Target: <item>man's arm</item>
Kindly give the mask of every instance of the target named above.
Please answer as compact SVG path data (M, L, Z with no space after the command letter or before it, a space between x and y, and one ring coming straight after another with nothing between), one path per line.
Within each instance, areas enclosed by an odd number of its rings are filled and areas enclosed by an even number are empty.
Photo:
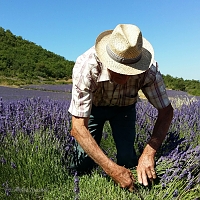
M88 122L88 118L83 118L72 116L72 127L71 134L77 141L88 155L89 156L111 177L114 181L122 187L124 188L128 188L132 191L133 189L134 179L132 174L131 171L125 168L120 166L115 163L105 155L91 135L87 128Z
M143 185L147 186L148 184L147 177L151 180L156 178L156 175L154 167L155 167L155 155L158 149L161 145L166 136L168 130L173 117L173 109L171 105L170 103L170 105L163 109L159 109L158 112L158 117L155 124L153 131L153 133L150 140L144 149L142 154L139 160L137 168L138 179L139 183L143 184Z

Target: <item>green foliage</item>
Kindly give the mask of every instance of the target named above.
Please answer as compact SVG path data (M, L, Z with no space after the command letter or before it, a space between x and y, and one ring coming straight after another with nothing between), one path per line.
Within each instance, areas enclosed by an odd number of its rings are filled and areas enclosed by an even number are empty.
M15 78L21 79L22 80L44 78L67 79L71 78L72 70L74 63L73 61L69 61L62 57L42 48L43 47L39 46L32 42L22 39L22 37L13 35L10 30L5 30L0 26L0 76Z
M189 94L196 96L200 96L200 81L196 80L185 80L182 78L177 78L177 77L175 78L169 75L163 75L163 77L166 87L173 90L185 91L186 92Z

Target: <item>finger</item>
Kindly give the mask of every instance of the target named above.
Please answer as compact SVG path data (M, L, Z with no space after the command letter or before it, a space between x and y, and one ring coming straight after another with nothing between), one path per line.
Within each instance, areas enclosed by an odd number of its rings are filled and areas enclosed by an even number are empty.
M151 170L152 176L153 177L151 178L156 179L157 176L155 170L153 169Z
M148 186L147 174L144 172L142 174L142 182L144 186Z
M141 185L143 183L142 180L142 175L141 171L139 171L137 170L138 181Z
M156 173L154 169L150 170L147 171L147 175L151 182L152 181L154 180L152 179L156 179L157 175L156 177Z

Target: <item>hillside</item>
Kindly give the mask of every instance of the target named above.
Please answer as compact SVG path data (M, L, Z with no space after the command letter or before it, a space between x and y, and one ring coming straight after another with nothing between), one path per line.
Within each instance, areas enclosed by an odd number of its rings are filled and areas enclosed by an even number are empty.
M32 42L25 40L20 36L16 36L9 30L5 30L0 26L0 85L13 85L40 84L49 83L53 84L58 83L60 84L65 83L71 78L72 74L72 69L74 65L74 61L70 61L62 57L39 46ZM173 77L169 75L163 75L164 81L168 89L183 91L196 96L200 96L200 81L194 80L185 80L181 78Z
M73 61L69 61L62 57L39 46L32 42L25 40L20 36L16 36L9 30L5 30L0 26L0 74L1 78L0 80L0 84L6 83L9 84L13 83L14 84L33 83L31 82L54 80L62 79L67 80L71 78L72 70L74 63Z

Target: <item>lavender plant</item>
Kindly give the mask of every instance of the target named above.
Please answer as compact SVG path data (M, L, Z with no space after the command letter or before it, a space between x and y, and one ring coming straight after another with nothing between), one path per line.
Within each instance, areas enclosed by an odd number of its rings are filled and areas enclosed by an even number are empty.
M199 188L200 182L199 176L200 166L200 147L199 142L200 140L199 135L200 129L199 125L200 115L200 101L192 99L186 98L185 97L185 101L183 101L181 106L175 107L173 120L167 136L157 155L156 167L162 188L168 188L170 183L177 181L184 181L184 187L183 191L190 191L192 188L197 187ZM153 125L155 122L156 111L149 103L141 102L137 109L138 113L137 117L137 139L136 146L139 150L140 154L149 138ZM175 198L175 196L179 196L176 189L173 194ZM175 106L177 102L172 102Z
M64 182L68 176L65 168L67 164L63 165L62 159L64 156L66 151L71 153L73 150L73 145L71 144L72 138L69 133L70 129L71 118L68 113L69 101L65 101L43 100L39 98L35 99L27 99L23 101L5 102L1 99L0 104L0 157L1 161L0 166L0 172L1 178L0 182L7 195L15 191L17 186L21 188L25 187L29 190L32 188L46 191L49 184L59 183L60 184ZM72 156L68 153L67 158L68 160ZM13 189L8 190L9 187Z
M56 100L44 98L26 98L21 100L0 100L0 190L0 199L6 198L15 199L78 199L82 200L89 199L158 199L198 199L200 191L200 162L199 164L200 156L199 134L200 126L200 101L189 98L185 98L182 102L177 104L177 98L173 103L174 109L174 117L167 136L156 157L156 168L158 177L158 181L145 188L136 182L136 187L139 192L131 193L114 185L113 181L100 170L94 170L93 175L85 175L81 177L71 175L67 172L73 150L74 139L70 135L71 117L68 112L69 100ZM137 104L136 140L135 145L139 157L150 136L157 116L157 112L147 101L142 101ZM116 160L116 151L109 123L106 123L101 146L106 154L112 159ZM136 171L133 169L132 171L137 179ZM65 162L63 162L63 157L65 157Z

